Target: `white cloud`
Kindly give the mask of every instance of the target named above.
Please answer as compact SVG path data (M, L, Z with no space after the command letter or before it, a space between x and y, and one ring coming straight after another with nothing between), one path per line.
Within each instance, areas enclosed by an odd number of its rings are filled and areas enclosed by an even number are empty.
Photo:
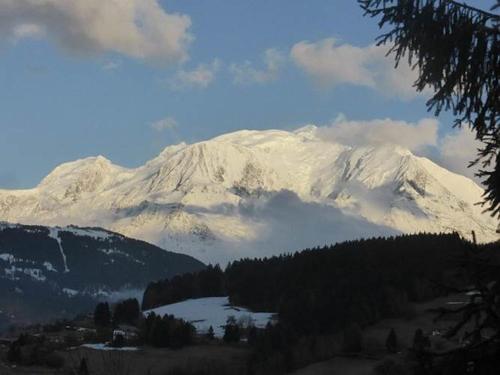
M215 80L217 71L219 70L221 64L218 59L214 59L211 64L199 64L195 69L191 70L186 70L182 69L178 70L174 77L170 80L170 84L171 88L178 90L186 89L191 88L200 88L202 89L207 87Z
M15 42L24 38L40 38L45 36L45 32L43 28L36 24L30 23L23 23L15 26L12 30L12 40Z
M253 228L258 228L258 234L254 240L246 242L240 242L236 248L240 249L242 256L250 256L259 257L280 254L285 248L289 251L332 243L345 241L357 238L397 234L396 230L369 222L364 218L346 214L336 207L315 203L302 201L294 192L283 190L279 192L272 193L267 197L249 198L242 201L238 207L238 215L244 220L252 224ZM228 247L229 260L235 259L234 244Z
M478 167L468 168L469 163L477 157L477 149L481 147L481 142L475 139L474 132L466 127L448 133L440 138L438 134L439 122L432 118L424 118L415 123L385 119L378 119L363 121L355 121L349 120L343 115L339 115L331 125L318 127L315 134L323 140L353 146L374 146L384 144L390 144L397 145L409 150L418 155L426 157L451 171L468 177L480 183L479 179L474 175L477 171Z
M157 121L151 124L151 128L159 132L161 132L165 130L170 130L174 129L178 126L178 122L172 117L167 117L165 118Z
M190 254L206 262L218 262L222 264L244 257L259 257L277 255L286 251L291 251L364 237L399 234L397 230L370 222L361 216L347 214L336 207L314 202L305 202L294 192L286 190L272 192L262 192L262 195L243 198L235 205L231 204L215 205L207 209L197 206L188 206L189 213L196 215L208 215L215 218L228 214L238 219L240 228L247 228L247 233L238 238L232 237L219 236L210 251L206 251L207 243L203 244L201 252L193 246ZM158 233L156 242L166 248L171 248L176 244L170 243L171 239L166 237L164 232ZM376 198L369 196L365 200Z
M265 83L277 79L280 70L286 59L280 51L271 48L266 50L263 57L264 67L263 69L256 69L250 61L246 61L240 64L236 64L234 63L230 65L229 69L233 76L233 82L237 84Z
M477 166L470 168L467 167L471 161L475 160L477 156L477 149L481 147L481 142L476 139L473 131L466 127L462 127L462 128L446 135L440 143L440 150L441 164L452 171L461 174L479 181L474 175L478 170Z
M316 134L323 139L344 144L353 146L366 145L395 144L413 151L418 151L428 146L436 146L438 142L438 121L430 118L424 118L416 123L412 123L404 121L398 121L390 119L379 119L364 121L350 121L343 117L339 117L331 126L319 127Z
M117 61L107 61L102 65L102 69L105 70L114 70L118 69L121 65L121 62Z
M177 62L187 59L187 47L192 39L188 31L192 21L188 16L175 13L168 13L162 8L157 0L128 0L124 1L94 0L0 0L0 35L17 40L24 38L45 36L53 40L65 50L77 54L86 55L107 52L115 52L135 58L157 60L165 62Z
M389 46L381 46L371 45L364 47L359 47L348 44L339 44L335 38L328 38L315 42L301 41L292 47L290 55L295 64L313 78L320 86L331 87L342 84L349 84L368 87L378 90L389 96L395 96L405 99L410 99L422 94L418 93L412 86L414 82L418 77L417 71L413 70L406 62L402 61L396 70L394 67L394 57L385 55L389 51Z

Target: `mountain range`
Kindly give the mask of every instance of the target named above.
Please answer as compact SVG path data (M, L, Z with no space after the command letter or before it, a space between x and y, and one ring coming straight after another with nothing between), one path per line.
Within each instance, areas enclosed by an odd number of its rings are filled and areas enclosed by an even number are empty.
M148 241L168 250L188 254L206 262L221 263L244 257L258 257L362 237L420 232L458 232L469 239L472 229L480 242L498 240L497 223L476 204L482 200L483 189L472 180L449 171L426 158L417 156L402 147L389 144L351 146L322 139L316 126L308 126L294 131L273 130L259 131L243 130L193 144L183 143L165 148L158 156L137 168L123 168L100 156L65 163L57 167L34 188L23 190L0 190L0 220L31 224L97 226L131 237Z

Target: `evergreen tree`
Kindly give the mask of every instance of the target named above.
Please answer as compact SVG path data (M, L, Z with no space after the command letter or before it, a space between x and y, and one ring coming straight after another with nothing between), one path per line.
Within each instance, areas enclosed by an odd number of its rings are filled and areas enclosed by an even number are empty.
M422 329L418 328L415 332L413 340L413 349L416 351L421 351L427 348L428 346L428 340L424 335Z
M107 327L110 325L111 321L111 315L109 307L109 304L106 302L101 302L103 303L98 303L95 309L94 314L94 324L98 327Z
M238 325L235 318L233 316L229 316L227 320L226 324L224 328L225 329L224 333L223 340L228 343L232 343L239 342L241 337L240 327Z
M343 351L350 353L356 353L362 351L362 333L358 324L352 324L346 328L343 333Z
M113 324L116 325L123 323L133 325L137 324L137 322L140 316L140 309L139 302L134 297L133 299L129 299L119 302L115 307L113 317Z
M414 66L418 68L419 78L414 84L419 91L429 87L435 92L426 105L437 114L443 109L452 110L455 117L455 126L469 126L475 131L476 137L483 145L478 151L478 156L470 165L479 164L481 168L478 174L486 188L483 203L494 217L500 218L500 15L453 0L357 0L367 15L374 17L382 16L378 25L387 31L379 39L379 44L390 43L397 64L405 58ZM445 336L449 338L457 335L464 326L474 326L473 331L468 334L472 345L449 351L447 360L443 360L442 373L468 371L462 359L467 357L475 366L475 372L479 373L478 366L500 369L500 267L500 262L483 254L474 244L469 246L461 260L465 273L472 279L473 289L480 293L472 296L466 305L455 309L441 309L440 316L455 315L461 317ZM500 1L496 0L495 8L500 8ZM438 353L428 353L437 357L443 357Z
M181 301L192 298L210 297L227 295L224 284L224 274L219 265L213 266L209 265L204 269L195 273L187 273L173 277L172 279L167 279L152 283L148 285L144 294L142 305L143 310L151 309L158 306L175 303Z
M258 331L255 325L250 325L252 326L248 327L247 340L249 345L252 346L255 344L258 338Z
M80 362L79 368L78 371L78 375L89 375L89 372L87 363L87 359L84 357L83 357Z
M209 340L213 340L215 336L214 334L214 330L212 326L210 326L208 330L206 335Z
M21 359L22 359L21 346L18 340L16 340L10 344L9 349L7 353L7 359L9 362L16 363L20 363Z
M166 314L163 318L158 316L155 321L152 328L152 344L157 347L169 347L171 342L170 338L171 332L169 323L169 319Z
M120 348L124 346L125 346L125 339L124 335L120 334L116 334L113 338L112 345L113 347Z
M413 346L412 350L416 360L417 360L418 366L416 370L417 375L423 374L427 374L432 364L432 359L429 352L429 349L431 345L428 337L424 335L422 329L416 329L413 340Z
M175 349L180 348L186 345L190 345L192 343L194 334L194 327L189 323L182 320L176 319L170 316L166 323L169 324L170 338L170 347Z
M166 315L162 317L151 312L141 324L141 338L147 343L156 347L161 347L180 348L193 343L194 339L195 330L193 325L181 319L177 319L171 315Z
M394 330L394 329L391 328L386 340L386 347L388 352L391 353L396 353L398 349L398 342L396 334Z

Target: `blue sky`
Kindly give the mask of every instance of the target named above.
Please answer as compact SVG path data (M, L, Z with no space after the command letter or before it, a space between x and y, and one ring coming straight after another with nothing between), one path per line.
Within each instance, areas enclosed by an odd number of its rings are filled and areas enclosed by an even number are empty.
M381 58L381 51L370 47L379 33L375 20L365 18L354 0L267 1L221 0L202 1L196 0L139 0L148 5L143 9L126 9L131 19L111 8L104 10L93 27L86 16L61 0L53 0L50 8L31 6L24 0L0 6L0 188L32 188L59 163L84 157L101 154L118 164L130 167L138 166L159 153L165 146L182 141L193 142L238 129L292 129L309 123L328 125L341 114L349 120L366 122L369 127L372 120L388 118L403 121L410 127L429 115L425 107L425 95L413 95L408 88L401 89L398 82L408 74L392 75ZM451 116L443 114L437 126L437 140L427 142L437 149L448 138L457 145L458 132L450 132ZM147 35L132 38L136 20L146 27ZM487 10L492 1L469 1ZM110 3L103 0L85 0L97 4Z

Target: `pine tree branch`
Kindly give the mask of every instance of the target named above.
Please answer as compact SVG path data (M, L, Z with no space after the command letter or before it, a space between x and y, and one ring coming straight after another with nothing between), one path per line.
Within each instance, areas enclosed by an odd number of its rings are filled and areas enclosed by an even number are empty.
M486 17L489 18L500 20L500 15L499 15L492 13L486 11L469 5L464 2L464 3L459 2L454 0L444 0L447 2L459 7L464 8L477 13L481 14ZM495 6L498 7L498 4Z

